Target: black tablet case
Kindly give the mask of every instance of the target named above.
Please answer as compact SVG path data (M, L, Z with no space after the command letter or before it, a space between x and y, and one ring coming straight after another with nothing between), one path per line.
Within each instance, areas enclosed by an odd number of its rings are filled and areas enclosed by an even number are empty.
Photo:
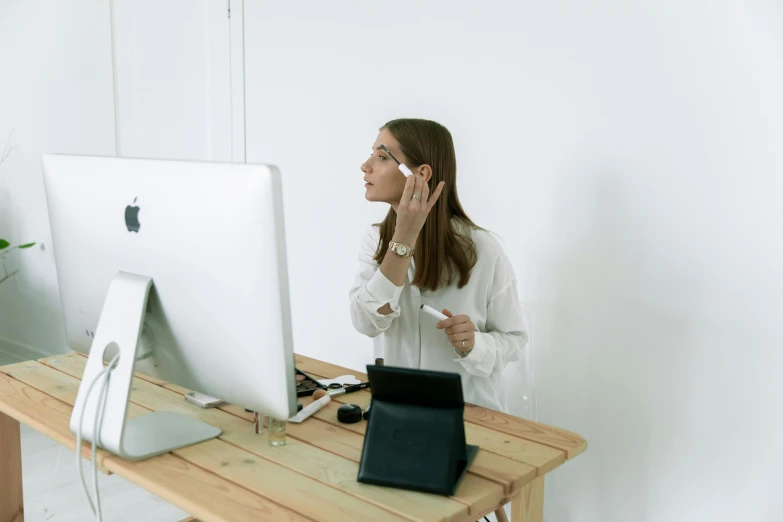
M372 414L368 422L358 476L359 482L452 496L478 451L478 446L466 445L463 416L464 406L460 374L384 366L367 365L372 395Z

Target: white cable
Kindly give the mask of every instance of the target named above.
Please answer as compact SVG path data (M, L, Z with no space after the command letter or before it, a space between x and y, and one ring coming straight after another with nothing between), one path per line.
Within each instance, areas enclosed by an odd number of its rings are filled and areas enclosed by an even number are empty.
M48 513L48 508L51 495L57 475L59 468L59 464L64 446L60 445L53 474L52 477L50 487L47 494L43 509L43 512L45 516L45 520L48 520L53 515L46 516Z
M83 475L83 470L81 465L82 427L84 417L84 413L87 407L88 402L87 400L95 384L104 373L100 372L93 380L88 387L87 392L79 422L77 426L76 441L76 456L77 472L81 482L83 490L86 494L89 506L94 516L95 514L95 508L86 486Z
M117 355L110 363L108 367L108 371L104 380L99 401L98 410L94 418L92 449L93 494L96 503L97 517L98 522L102 522L102 511L99 492L97 470L97 443L99 432L99 428L102 424L103 417L111 376L111 370L113 370L119 355Z
M96 384L101 378L105 376L104 385L101 391L101 397L99 397L99 410L95 413L97 417L102 414L101 402L104 394L108 388L108 373L113 370L119 358L119 353L93 380L90 384L87 390L77 429L76 438L76 445L77 469L81 484L91 510L94 515L101 519L101 514L96 509L88 490L83 472L81 460L82 426L83 426L85 413L89 402L89 398ZM93 438L92 455L93 465L96 470L96 486L95 490L97 494L97 463L96 446L97 432L93 431Z

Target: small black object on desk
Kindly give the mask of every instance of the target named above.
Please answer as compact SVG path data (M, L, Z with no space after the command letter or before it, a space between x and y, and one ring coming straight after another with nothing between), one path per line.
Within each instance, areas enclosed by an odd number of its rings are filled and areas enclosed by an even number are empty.
M463 419L464 405L460 374L374 365L367 365L368 375L372 390L372 413L368 422L357 481L366 483L445 495L453 495L478 451L478 446L466 444Z
M338 421L345 423L354 423L359 422L362 418L362 410L358 405L354 404L343 404L338 408L337 415Z

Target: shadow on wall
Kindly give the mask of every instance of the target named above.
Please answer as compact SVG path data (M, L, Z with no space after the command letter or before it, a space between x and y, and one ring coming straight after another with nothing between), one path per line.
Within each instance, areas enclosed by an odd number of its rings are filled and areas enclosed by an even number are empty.
M6 140L4 133L0 133L0 238L11 238L13 227L10 198L8 184L10 165L9 157L14 147L12 144L12 133L9 133ZM0 257L0 280L7 273L11 272L11 259Z
M0 350L15 360L25 360L43 357L68 351L64 336L60 302L57 288L53 254L50 247L51 237L47 222L46 233L32 240L37 244L28 250L11 252L0 258L0 277L6 273L19 272L0 285ZM5 160L0 167L0 237L5 237L17 245L19 239L18 212L29 211L19 200L18 186L24 162L23 148L17 148L14 137L10 136L0 142L0 148L6 146ZM47 274L51 274L52 281L47 279Z
M21 339L9 337L9 332L0 331L0 350L13 357L16 361L31 360L69 352L64 333L59 296L56 291L52 291L41 285L31 286L20 283L19 278L25 275L20 273L7 281L0 288L0 314L5 315L3 322L11 322L19 324L32 322L42 326L38 328L30 328L26 329L31 338Z
M658 462L652 458L657 438L670 436L677 426L655 424L676 404L675 393L667 389L667 380L686 376L690 362L682 343L689 335L689 324L666 306L666 298L677 293L678 285L686 281L667 258L666 246L656 242L652 227L659 227L656 210L647 200L643 181L611 168L598 168L591 171L570 173L561 185L549 229L548 252L541 252L542 274L536 303L538 411L540 421L577 432L588 440L589 450L547 480L547 519L563 521L595 521L648 520L653 514L650 479ZM587 512L598 518L584 518Z
M520 306L524 319L524 323L529 336L520 360L508 364L503 373L506 380L509 384L508 403L508 410L510 414L534 421L538 420L536 405L537 403L535 373L536 343L531 310L527 304L520 301Z

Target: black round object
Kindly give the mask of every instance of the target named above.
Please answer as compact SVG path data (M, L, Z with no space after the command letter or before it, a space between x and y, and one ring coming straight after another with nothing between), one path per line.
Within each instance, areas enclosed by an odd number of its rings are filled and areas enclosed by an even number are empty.
M343 423L354 423L359 422L362 418L362 412L361 408L357 405L353 404L344 404L338 408L338 420Z

